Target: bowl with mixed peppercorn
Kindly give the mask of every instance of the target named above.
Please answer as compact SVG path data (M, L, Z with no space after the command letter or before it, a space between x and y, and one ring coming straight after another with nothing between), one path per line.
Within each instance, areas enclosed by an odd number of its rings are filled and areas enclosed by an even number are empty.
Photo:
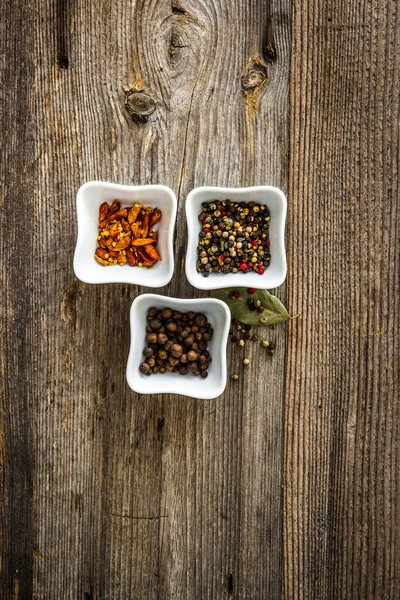
M185 206L188 230L188 242L186 254L186 275L191 285L199 289L207 290L238 286L252 287L260 289L272 289L282 284L286 276L286 260L284 240L284 233L287 205L285 196L280 189L270 186L256 186L246 188L199 187L191 191L187 197Z
M127 283L152 287L162 287L170 281L174 270L173 233L176 219L177 201L174 192L166 186L156 185L131 186L97 181L91 181L82 185L77 194L78 235L73 264L76 276L85 283Z
M140 394L178 394L205 400L217 397L224 392L227 377L226 348L230 322L230 312L226 304L219 300L210 298L202 299L180 299L151 294L144 294L135 298L131 306L130 319L131 341L126 373L128 384L132 390Z

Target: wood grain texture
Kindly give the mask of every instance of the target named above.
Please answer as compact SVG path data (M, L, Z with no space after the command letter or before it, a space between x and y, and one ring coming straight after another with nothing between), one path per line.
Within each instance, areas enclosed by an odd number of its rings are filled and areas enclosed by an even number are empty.
M162 600L171 598L208 600L399 599L399 444L399 7L393 0L313 0L312 4L296 0L183 0L83 1L20 0L0 6L0 117L3 131L0 207L2 265L0 437L0 599ZM164 183L176 191L179 203L175 240L176 260L174 279L159 292L182 297L201 296L184 279L186 228L182 204L190 188L205 184L240 186L268 182L288 190L288 272L286 302L291 312L302 311L301 319L267 333L277 344L277 355L269 362L254 344L245 349L252 362L244 376L244 351L229 346L228 371L241 373L218 400L202 402L175 396L138 396L128 389L124 376L129 343L128 312L134 296L148 290L125 285L89 286L76 281L71 266L76 237L75 194L81 183L92 178L128 183Z
M32 122L31 88L34 76L32 19L28 9L21 2L20 9L15 14L8 3L0 5L0 52L1 56L0 77L0 121L2 132L2 150L0 154L0 235L2 299L0 311L1 340L0 345L0 487L0 585L3 597L30 597L32 588L32 554L33 526L32 519L34 462L32 421L35 399L34 386L37 370L37 364L34 349L37 337L37 325L32 316L36 313L35 298L30 293L35 284L31 276L32 260L34 207L32 191L35 151Z
M287 282L287 303L304 312L301 320L289 326L285 395L284 574L285 598L298 600L350 598L371 599L400 598L399 429L399 129L399 6L397 2L364 1L360 2L314 1L310 3L294 0L293 17L291 80L291 149L289 197L288 246L290 267Z
M98 179L129 183L165 183L177 192L179 207L176 234L176 268L173 281L159 292L185 297L200 295L184 279L185 227L183 201L193 185L212 184L237 186L269 182L287 188L290 33L290 4L288 0L228 2L211 0L170 2L164 0L55 2L31 2L25 43L10 47L4 30L5 48L16 62L28 60L30 71L19 76L28 105L34 134L29 148L25 130L18 135L18 160L3 163L3 178L12 163L16 182L2 211L3 224L18 225L20 190L30 183L21 213L29 222L29 234L20 245L24 269L18 273L10 258L4 264L3 276L10 287L4 371L8 388L3 406L15 415L5 430L4 488L12 492L15 478L25 476L27 486L18 503L3 512L2 522L9 566L2 571L1 598L165 599L170 598L281 598L282 583L282 504L284 327L275 331L281 359L268 363L268 377L254 347L249 353L252 363L244 377L243 353L232 347L229 353L229 372L238 371L242 376L217 401L203 402L177 397L140 397L127 389L125 370L129 341L128 312L134 296L147 290L124 285L88 286L76 281L71 267L76 236L75 193L84 180ZM14 311L26 324L18 339L29 341L19 362L9 368L17 336L10 331ZM9 453L19 428L24 426L19 452L30 460L15 465ZM7 32L14 31L24 16L22 0L7 15ZM20 536L11 547L13 519L21 524ZM7 85L15 87L17 75L4 69ZM29 177L22 170L27 153L32 165ZM23 563L17 576L13 568L17 555ZM4 101L13 112L12 97ZM5 255L11 256L9 245L4 244Z

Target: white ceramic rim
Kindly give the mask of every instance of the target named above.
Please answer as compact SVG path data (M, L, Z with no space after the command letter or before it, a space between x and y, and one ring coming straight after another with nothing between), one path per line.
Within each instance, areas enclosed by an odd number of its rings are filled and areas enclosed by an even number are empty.
M285 281L287 269L285 245L285 225L287 209L287 200L283 191L276 187L268 185L255 186L238 188L232 187L204 186L197 187L190 191L185 201L185 210L188 232L188 240L185 263L186 276L191 285L198 289L205 290L222 289L235 286L242 287L253 287L257 289L273 289L279 286ZM230 195L232 192L242 194L250 194L257 191L272 192L280 198L281 204L281 217L278 221L276 228L281 254L280 258L282 265L280 277L276 277L272 282L267 269L263 275L251 273L245 275L239 274L225 274L223 282L212 277L212 273L207 279L196 271L198 237L200 226L197 213L193 219L192 199L200 190L210 194L219 193ZM240 200L250 202L251 198Z
M189 397L202 400L207 400L216 398L224 392L227 380L227 371L226 350L231 318L230 310L226 304L219 299L209 298L187 299L170 297L162 295L149 293L137 296L132 303L130 311L130 346L126 370L126 376L129 387L135 392L142 395L163 394L171 394ZM139 339L145 331L145 324L142 331L138 332L136 325L136 307L139 302L147 301L149 306L160 304L160 299L168 306L174 309L189 311L191 306L202 304L206 307L212 305L219 306L223 311L226 317L222 335L218 341L218 348L221 364L221 375L220 384L215 393L209 394L202 394L198 393L195 395L183 394L175 389L173 385L170 385L172 377L185 377L175 373L168 376L164 379L165 387L165 391L152 391L151 386L151 376L140 376L137 370L138 366L136 358L138 350L141 357L142 347L145 339ZM193 389L201 390L201 385L195 377ZM213 352L215 360L215 348Z
M175 194L171 188L162 184L128 185L116 183L94 180L83 183L77 192L76 201L76 213L78 233L73 262L73 267L76 277L85 283L94 284L120 283L157 288L165 286L171 281L174 271L174 249L173 244L174 232L176 224L177 204L177 199ZM145 190L159 190L168 194L172 202L172 209L170 214L170 218L172 222L172 227L167 239L167 244L169 260L169 268L167 273L162 279L158 279L156 283L152 283L151 277L149 277L149 281L145 283L135 281L131 278L126 277L122 277L116 280L112 279L93 278L89 280L82 274L77 256L77 250L82 243L83 237L85 234L82 227L78 227L81 219L81 198L86 189L92 187L101 186L106 189L126 192L128 193L134 190L139 193Z

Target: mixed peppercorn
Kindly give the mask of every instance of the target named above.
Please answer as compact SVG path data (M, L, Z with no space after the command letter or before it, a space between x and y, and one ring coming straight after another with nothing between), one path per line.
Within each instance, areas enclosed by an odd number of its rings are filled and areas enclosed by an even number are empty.
M179 311L174 311L170 308L159 309L155 307L148 309L146 332L146 346L143 352L145 359L141 364L139 368L142 373L148 375L157 373L174 372L178 372L183 375L190 373L205 379L208 375L207 370L212 359L207 348L213 334L213 330L205 314L191 312L183 313Z
M251 326L247 324L242 323L236 319L232 319L232 324L229 333L231 341L236 344L241 348L245 348L248 342L252 343L260 341L257 333L252 333ZM267 353L272 357L275 353L275 343L264 338L261 342L262 347L266 349ZM250 360L246 357L242 361L244 366L248 366L250 364ZM239 380L239 375L235 373L231 376L233 380ZM251 293L251 287L248 291Z
M202 203L202 212L198 215L202 226L199 236L197 271L205 277L209 276L212 272L224 273L255 272L262 275L270 263L271 258L270 251L269 228L270 217L268 207L254 202L247 203L243 202L237 203L230 200L216 201Z

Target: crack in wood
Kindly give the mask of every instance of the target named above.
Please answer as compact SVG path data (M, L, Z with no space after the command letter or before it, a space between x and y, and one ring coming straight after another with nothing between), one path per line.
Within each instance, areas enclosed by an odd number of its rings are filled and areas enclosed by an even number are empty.
M116 513L108 512L110 513L103 513L103 514L119 518L124 518L132 520L141 520L148 521L164 519L169 517L168 515L152 516L137 516L127 515Z

